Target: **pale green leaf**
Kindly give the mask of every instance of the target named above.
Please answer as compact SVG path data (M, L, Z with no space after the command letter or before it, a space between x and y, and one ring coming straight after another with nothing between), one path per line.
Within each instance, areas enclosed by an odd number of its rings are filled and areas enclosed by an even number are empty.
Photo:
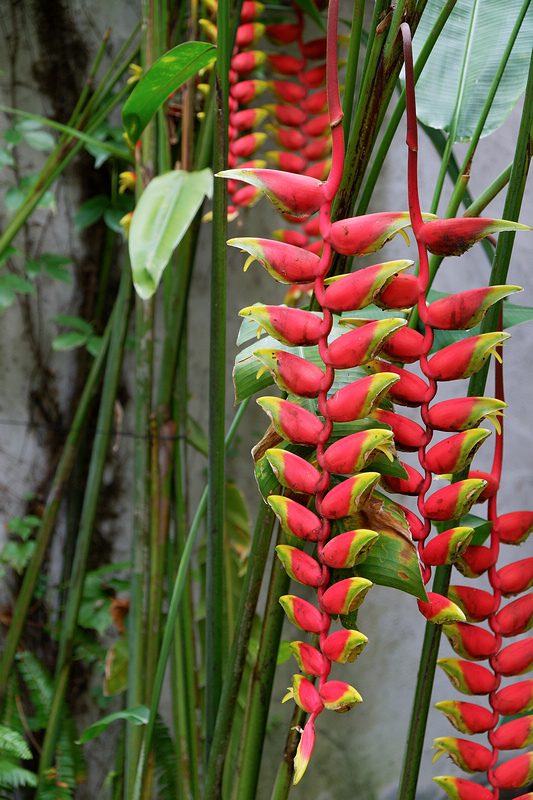
M143 725L147 724L149 716L149 708L145 706L138 706L133 708L120 711L108 715L87 728L80 737L79 742L81 744L94 739L100 735L113 722L117 720L125 720L134 725Z
M164 270L177 246L185 234L205 197L210 197L212 192L212 173L208 168L197 172L188 172L177 170L158 176L149 183L138 203L133 216L129 234L129 250L135 289L141 298L147 299L153 295L157 289Z
M79 232L92 225L102 217L111 204L108 196L104 195L97 195L82 204L76 213L74 219L76 230Z
M216 59L216 50L213 45L203 42L185 42L172 49L159 58L142 77L133 90L124 106L122 117L125 130L132 144L136 143L144 129L158 109L174 91L200 70L206 67Z
M416 86L417 112L420 120L428 126L449 131L457 105L457 122L456 141L468 141L474 132L513 27L523 4L522 0L458 0L427 62ZM482 134L486 136L500 127L511 112L525 88L533 40L533 5L527 12L505 70ZM413 48L416 59L442 7L442 0L429 0L414 37Z
M52 349L55 351L63 351L77 348L86 344L88 337L87 335L76 331L71 331L66 333L57 335L52 342Z
M47 131L41 130L29 130L24 132L24 138L27 144L34 149L41 151L52 150L55 145L54 137Z
M70 327L79 332L90 335L93 333L93 328L90 323L78 316L65 314L61 314L50 317L50 320L57 323L57 324Z

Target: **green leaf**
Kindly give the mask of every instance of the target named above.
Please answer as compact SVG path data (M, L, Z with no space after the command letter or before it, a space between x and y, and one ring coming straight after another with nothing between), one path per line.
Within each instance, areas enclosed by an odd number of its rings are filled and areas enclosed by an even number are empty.
M17 731L11 729L4 725L0 725L0 751L3 755L7 755L28 760L32 758L32 753L27 743L22 735Z
M52 349L55 351L63 351L77 348L86 344L88 338L87 334L83 334L76 331L72 331L56 336L52 342Z
M11 167L15 166L15 161L13 157L9 151L5 147L0 147L0 166L11 166Z
M4 196L4 200L8 213L13 213L21 206L24 201L25 197L25 193L20 188L16 187L12 187L8 189Z
M21 276L11 273L2 276L2 284L14 292L22 294L27 294L36 295L36 290L34 284Z
M208 168L197 172L173 171L154 178L149 184L139 200L132 219L129 235L129 248L134 284L137 292L142 299L147 299L153 295L157 289L163 272L175 249L185 234L205 197L210 197L212 192L212 173Z
M380 537L370 549L364 562L356 566L356 574L369 580L376 584L397 589L425 601L427 597L420 571L416 547L411 538L405 517L395 503L379 493L374 491L371 499L359 513L338 521L341 532L362 528L374 529Z
M134 725L143 725L147 724L149 716L149 708L146 706L139 706L133 708L120 711L108 715L87 728L80 737L78 743L82 744L99 736L113 722L117 720L125 720Z
M78 316L64 314L60 314L50 317L50 320L57 323L57 324L73 328L73 329L82 333L91 335L94 332L91 324L85 320Z
M47 253L40 256L39 260L43 266L48 277L70 284L72 283L72 279L70 273L65 267L72 264L72 259L66 256L63 256L59 254L49 254Z
M36 150L43 151L54 149L55 143L54 137L47 131L39 130L30 130L23 133L24 139L29 146Z
M87 351L95 358L99 355L102 345L103 337L95 335L91 335L87 341L86 346Z
M76 213L74 219L76 229L78 233L97 222L104 214L110 206L110 200L108 196L104 195L97 195L82 204Z
M123 125L133 146L138 140L142 132L153 116L170 95L191 77L214 61L216 57L216 49L213 45L202 42L185 42L172 49L159 58L142 77L133 90L125 104L122 114Z
M23 140L22 134L18 131L14 129L7 129L3 135L6 142L13 147L21 143Z
M20 767L7 759L2 758L0 761L0 787L5 788L13 788L25 786L36 787L38 783L38 778L36 774L24 768Z
M506 4L498 0L458 0L425 66L416 86L418 116L425 125L449 131L456 111L457 117L456 141L468 141L474 132L512 30L523 4L522 0L507 0ZM533 5L527 12L503 75L491 109L483 130L483 137L501 127L526 87L527 69L533 44ZM416 59L442 7L442 0L428 0L412 44Z
M478 546L483 545L490 535L492 529L493 523L473 514L467 514L460 519L455 525L473 528L474 532L470 544ZM450 528L450 523L436 523L435 526L439 534Z

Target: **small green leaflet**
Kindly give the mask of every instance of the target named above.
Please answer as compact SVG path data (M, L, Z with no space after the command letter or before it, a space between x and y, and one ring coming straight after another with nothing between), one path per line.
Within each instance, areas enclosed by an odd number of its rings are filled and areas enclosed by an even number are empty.
M81 744L94 739L102 733L113 722L117 720L125 720L135 725L142 725L147 724L149 716L149 708L145 706L139 706L127 710L116 712L106 716L87 728L80 737L79 742Z
M129 235L129 250L135 289L140 297L145 300L151 297L157 289L164 270L176 248L188 229L205 197L211 197L213 180L211 170L205 169L197 172L189 172L178 170L162 174L151 181L139 200L132 219Z
M135 145L141 134L156 112L174 91L200 70L206 67L216 59L216 49L213 45L203 42L185 42L172 49L158 59L147 71L133 90L125 104L122 114L123 125L131 143Z

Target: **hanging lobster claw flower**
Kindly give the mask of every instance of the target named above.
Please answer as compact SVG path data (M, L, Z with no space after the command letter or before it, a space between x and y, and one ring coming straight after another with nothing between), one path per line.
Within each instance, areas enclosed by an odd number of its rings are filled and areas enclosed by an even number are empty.
M497 716L490 710L482 706L476 704L460 701L442 701L435 704L435 708L443 713L457 730L465 734L472 735L486 732L493 729L497 721Z
M230 124L240 132L243 132L259 126L267 115L266 109L260 108L249 108L237 111L230 114Z
M492 671L481 665L464 660L453 658L442 658L437 661L438 666L441 667L450 680L455 689L466 695L487 695L496 690L499 681Z
M268 84L273 93L281 102L300 106L305 109L304 103L303 102L307 93L306 87L302 86L301 84L288 81L270 81Z
M327 109L327 94L326 89L320 89L320 90L312 94L306 96L301 103L301 107L309 113L312 114L319 114L325 112Z
M326 36L314 39L301 44L300 49L304 57L308 59L315 60L326 59L326 50L327 40Z
M413 265L413 261L399 260L370 266L352 273L329 279L325 294L325 307L334 312L350 311L354 309L361 309L372 303L377 295L402 271Z
M389 492L403 494L413 496L418 496L421 490L424 478L414 467L400 461L400 464L407 473L408 478L398 478L393 476L383 475L381 479L381 483Z
M496 620L498 627L498 631L502 637L514 637L531 629L533 625L533 593L529 593L509 603L501 609L496 616Z
M375 303L378 307L390 310L408 309L416 305L421 292L421 286L417 277L410 274L399 274L379 292L375 299Z
M280 495L270 495L266 500L272 508L283 529L286 533L307 541L316 542L320 535L322 528L322 520L307 508L294 500Z
M374 359L390 336L406 324L406 319L384 319L370 322L361 327L344 334L336 339L328 346L325 358L327 364L336 369L347 369L363 365Z
M427 395L429 388L427 383L419 377L404 369L388 362L380 360L376 360L368 363L367 368L377 373L383 372L396 374L400 380L395 385L390 387L390 399L394 402L404 406L413 407L418 407L423 404Z
M324 373L319 367L303 358L282 350L260 349L253 352L254 356L259 359L270 372L279 388L287 393L307 398L316 398L319 394L322 381L324 377ZM257 373L259 378L264 368Z
M330 615L347 614L359 608L372 585L372 582L364 578L358 577L351 577L337 582L331 586L325 591L321 602L321 606L324 611Z
M319 139L315 139L308 142L302 149L302 155L310 161L319 161L324 159L331 154L332 148L332 143L331 136L328 135Z
M322 654L314 647L302 641L293 641L288 645L291 652L297 662L300 669L309 674L318 677L322 674L325 667L325 660Z
M277 281L285 284L290 283L306 283L314 280L320 273L319 257L301 248L273 240L247 237L227 240L229 245L248 252L251 256L246 260L245 271L252 261L257 259Z
M417 362L424 351L424 345L425 339L423 335L409 326L395 332L384 344L382 351L383 356L394 361L398 361L404 364Z
M304 61L286 54L280 54L268 53L268 60L273 71L281 75L290 76L296 76L304 68Z
M360 654L368 641L367 637L359 631L344 629L336 631L328 636L322 644L322 651L325 657L334 662L343 664L354 662Z
M510 677L520 675L531 670L533 666L533 637L529 637L515 642L502 649L493 660L492 665L496 672L505 677Z
M261 50L250 50L246 51L240 52L233 56L231 63L231 69L235 70L240 75L248 74L261 65L266 61L266 53Z
M250 186L245 186L234 192L232 196L232 201L235 206L243 208L247 208L251 207L257 203L261 197L261 192L256 187ZM230 214L230 209L228 206L228 221L231 221Z
M516 789L525 786L530 783L533 778L533 751L519 756L518 756L498 766L494 771L493 775L495 786L501 789Z
M447 794L450 800L494 800L494 795L490 790L472 781L458 777L448 776L438 776L433 778L433 781L439 785Z
M384 396L400 378L391 372L384 373L376 374L363 378L338 390L327 402L326 407L328 415L333 422L346 422L365 418L377 406Z
M322 570L320 566L314 558L295 547L288 545L276 545L276 551L278 556L285 569L291 578L296 581L303 584L314 588L318 588L322 581Z
M256 17L260 15L264 9L264 4L255 0L244 0L241 8L240 19L241 24L253 21Z
M369 550L379 537L375 531L367 529L359 529L340 534L327 542L323 550L322 557L322 562L331 569L334 568L340 569L352 567L366 558Z
M312 164L305 169L304 174L322 181L327 181L331 171L332 159L330 158L327 158L320 160L316 163Z
M239 158L248 158L254 154L263 144L268 135L263 132L252 132L232 141L230 147L231 153Z
M293 151L302 151L307 142L307 137L299 130L295 128L278 128L271 124L266 124L265 128L268 132L275 143L280 147L286 150Z
M447 381L463 379L467 378L479 371L491 354L501 360L495 349L511 336L504 332L492 332L467 338L446 347L434 355L428 362L427 375L437 381Z
M321 712L324 707L317 690L311 681L302 675L298 674L293 676L293 682L292 686L282 700L283 703L292 698L300 708L307 713L312 714L317 714Z
M310 759L314 745L316 736L316 731L312 717L305 725L297 750L294 760L294 773L293 784L296 785L301 779L306 769Z
M303 127L304 133L310 137L322 137L329 129L330 124L328 111L324 113L310 118Z
M533 586L533 556L532 558L524 559L505 566L499 569L496 573L502 595L508 597L518 594L527 590Z
M419 610L428 621L434 624L448 624L454 621L465 621L465 616L462 610L448 598L434 592L427 592L428 602L417 600Z
M484 419L489 419L494 425L497 431L501 432L498 416L503 414L503 409L508 406L502 401L496 399L484 397L465 397L439 402L428 409L428 422L432 429L449 432L462 431L474 428Z
M308 176L275 170L261 169L229 169L217 173L218 177L230 178L252 184L263 191L276 208L283 213L299 217L306 217L316 212L325 201L324 183Z
M269 161L279 170L299 174L303 173L308 164L308 161L300 155L294 152L269 150L265 154Z
M451 295L440 299L430 304L427 309L428 321L432 328L444 330L467 330L476 326L483 318L487 310L495 303L509 295L522 290L520 286L496 285L471 290Z
M263 107L273 119L274 118L278 124L285 125L291 127L299 128L304 125L308 118L308 113L298 106L281 104L268 104Z
M434 474L444 474L461 472L465 467L469 465L480 446L491 433L488 429L474 428L449 437L435 445L425 454L425 467Z
M241 24L237 29L235 44L238 49L242 49L252 47L257 43L258 39L262 37L265 31L265 25L257 22L249 22Z
M506 723L497 728L493 733L491 738L493 746L500 750L508 750L521 749L530 745L533 741L533 715L529 715Z
M511 716L526 712L533 711L533 678L512 684L498 691L493 698L493 704L494 710L503 716Z
M302 30L302 25L299 21L298 23L286 23L270 24L266 26L265 31L266 36L278 45L291 44L297 40Z
M305 459L289 451L278 448L272 448L266 451L266 456L279 482L284 486L291 489L298 494L314 494L321 477L321 473L311 464Z
M278 598L290 622L300 629L310 633L319 634L322 620L322 613L317 608L307 601L293 595L285 595Z
M377 421L388 425L392 430L394 437L394 443L399 450L410 452L417 452L423 445L425 437L425 431L418 423L394 412L379 408L375 408L371 413L371 417Z
M368 500L381 477L380 473L366 472L351 477L339 484L328 492L322 501L321 514L328 519L339 519L355 513L361 509Z
M351 434L333 443L326 451L323 457L323 465L327 472L346 475L359 472L380 452L386 455L392 461L393 433L383 429L369 429Z
M456 527L443 532L437 536L432 538L425 546L423 552L423 560L425 564L432 566L451 564L455 563L460 557L469 544L475 529L468 527Z
M445 521L458 519L466 514L484 489L486 485L485 481L478 479L465 479L438 490L424 501L424 512L427 518L436 521Z
M455 764L461 769L469 773L484 772L489 768L492 760L492 751L484 746L474 742L453 737L439 737L434 740L434 747L437 751L433 759L433 764L441 754L448 754Z
M268 82L263 80L255 79L251 79L244 81L240 81L230 87L230 97L235 99L241 104L245 105L260 96L268 87Z
M447 637L452 647L461 658L474 661L487 659L492 656L497 652L498 646L497 641L494 635L488 631L477 626L462 622L455 622L443 625L443 631Z
M478 578L482 575L495 564L496 557L490 547L478 545L469 545L455 564L456 568L466 577L472 579Z
M476 243L487 236L505 230L531 230L529 227L512 221L467 217L450 219L434 219L428 222L422 227L418 237L419 241L433 254L441 256L460 256Z
M309 311L281 306L268 306L259 304L242 309L239 314L245 317L251 317L259 323L258 334L261 328L282 343L289 346L316 346L320 337L321 317Z
M256 401L270 418L275 429L283 438L295 443L306 444L310 446L316 446L320 434L323 428L322 424L315 415L292 402L273 397L263 397Z
M533 512L529 511L515 511L498 517L494 524L494 531L498 536L500 543L518 545L525 541L533 528Z
M321 687L320 692L320 696L324 704L325 708L341 713L348 711L356 704L362 702L362 698L355 688L348 684L342 681L330 680Z
M302 84L312 89L321 87L325 84L326 78L326 64L322 64L308 70L301 75Z
M379 212L377 213L364 215L341 220L333 223L327 235L326 240L336 252L346 255L357 256L368 255L380 249L398 233L410 226L410 217L409 212ZM424 215L431 217L435 215Z
M448 597L454 601L464 611L467 621L473 623L478 623L485 620L496 611L497 604L493 594L487 591L469 586L450 585L448 591Z
M309 242L309 238L306 234L299 231L283 228L272 231L273 238L279 241L299 247L303 247Z

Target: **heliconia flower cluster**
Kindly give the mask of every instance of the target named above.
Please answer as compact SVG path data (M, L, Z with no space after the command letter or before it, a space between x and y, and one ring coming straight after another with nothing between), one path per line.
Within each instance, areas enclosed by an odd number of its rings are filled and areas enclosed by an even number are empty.
M332 141L332 166L327 180L307 174L253 167L224 170L219 176L242 181L266 194L283 215L305 219L318 212L321 247L318 252L281 240L237 238L228 243L249 253L247 264L256 258L276 280L291 286L312 283L320 313L281 306L253 305L240 313L253 319L285 348L261 348L254 352L262 370L269 370L280 389L293 399L266 397L257 400L271 420L272 428L285 445L268 449L265 455L285 493L266 497L287 536L287 543L278 546L277 555L292 579L317 591L316 605L291 593L279 599L291 624L314 637L313 642L294 641L290 648L303 674L295 675L288 694L308 715L295 758L295 784L305 772L315 741L315 720L324 709L347 711L362 700L356 689L343 681L329 679L333 663L354 662L366 643L366 636L356 629L331 630L332 618L348 614L360 607L372 583L350 571L377 541L380 532L362 528L337 533L336 523L363 510L380 480L390 490L417 496L419 515L402 508L419 551L423 580L427 584L433 566L463 560L476 570L476 552L470 542L474 531L458 521L492 484L485 477L473 476L427 495L434 474L454 474L464 469L490 432L476 427L484 417L497 421L506 404L493 398L465 398L433 404L438 382L465 378L477 371L508 335L500 333L468 337L430 357L434 328L453 330L471 328L491 304L518 287L492 287L427 305L425 297L428 282L427 253L458 254L491 232L526 227L504 221L472 219L439 220L419 211L416 171L416 124L411 67L406 73L410 86L408 116L410 211L378 213L331 222L331 206L340 186L344 165L344 144L337 72L337 28L338 0L330 0L327 45L327 102ZM494 649L495 635L487 630L469 638L470 624L462 590L452 599L430 592L419 606L426 619L443 625L453 641L466 642L462 658L503 657L499 669L504 670L515 655ZM328 280L334 252L350 256L372 254L410 225L419 248L420 270L418 277L406 272L414 263L406 260L381 263ZM392 435L398 449L419 453L422 472L405 464L405 478L390 478L368 468L379 451L391 455ZM334 317L365 308L373 304L399 315L377 320L341 320L354 329L332 336ZM492 760L476 748L441 740L439 746L467 765L478 759L488 770ZM341 438L332 437L338 423L351 423L371 417L381 426L357 431ZM362 366L369 375L335 388L336 373ZM426 333L408 328L404 311L416 304ZM422 425L395 412L394 404L421 408ZM310 362L286 347L317 347L321 363ZM432 523L442 521L457 525L432 539L428 539ZM435 429L451 434L443 442L428 448ZM313 449L309 460L292 451L296 445ZM418 362L424 378L411 373L405 365ZM518 521L519 533L503 533L510 539L526 535ZM480 676L468 674L473 685Z
M269 24L260 21L265 6L255 0L244 0L229 76L230 82L228 138L229 147L228 162L229 168L264 168L268 162L282 170L326 180L330 167L331 140L325 88L326 68L325 62L326 36L304 41L304 15L296 4L291 8L296 22ZM303 222L296 217L292 222L299 225L299 229L280 229L274 233L276 238L287 243L319 249L323 243L318 240L318 219ZM258 187L233 179L228 182L230 201L228 212L230 220L236 216L239 208L253 206L262 195ZM207 36L216 42L216 26L211 20L202 20L202 26ZM257 46L258 39L264 37L281 52L267 52ZM273 101L258 107L249 106L268 91ZM267 148L270 139L276 149L268 149L262 157L257 157L258 150ZM299 51L299 57L286 54L287 46ZM214 17L216 13L216 0L207 3Z

